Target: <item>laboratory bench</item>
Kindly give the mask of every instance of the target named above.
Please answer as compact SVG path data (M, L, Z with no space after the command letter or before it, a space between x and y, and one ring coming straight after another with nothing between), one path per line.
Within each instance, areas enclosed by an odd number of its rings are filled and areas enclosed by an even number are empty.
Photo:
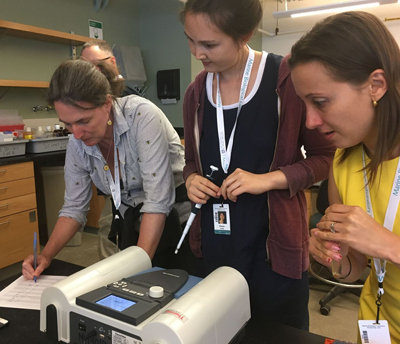
M7 326L0 329L0 343L7 343L53 344L55 342L46 338L46 334L40 331L40 312L36 310L5 308L0 307L0 317L6 319L10 322ZM244 339L239 344L280 344L284 343L309 344L324 344L327 338L321 336L280 324L271 322L259 324L254 324L250 322L246 327ZM55 259L47 270L45 270L45 274L52 275L70 275L81 270L83 267ZM2 290L20 276L20 274L1 281L0 282L0 290Z

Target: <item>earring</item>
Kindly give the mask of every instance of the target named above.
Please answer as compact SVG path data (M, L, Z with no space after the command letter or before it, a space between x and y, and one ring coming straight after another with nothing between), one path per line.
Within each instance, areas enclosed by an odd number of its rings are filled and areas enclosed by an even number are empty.
M372 101L374 107L376 108L378 104L379 103L375 100Z
M110 126L112 125L112 121L109 119L108 118L107 125Z

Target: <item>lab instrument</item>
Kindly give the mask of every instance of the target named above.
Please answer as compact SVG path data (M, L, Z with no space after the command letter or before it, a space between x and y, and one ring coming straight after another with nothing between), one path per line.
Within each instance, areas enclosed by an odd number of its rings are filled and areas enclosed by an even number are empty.
M158 268L151 268L151 262L145 251L135 245L118 253L60 281L44 290L41 299L40 328L50 339L67 343L98 343L107 344L124 343L147 344L221 344L236 343L250 317L249 292L247 282L237 270L229 267L220 267L204 279L197 279L182 270L166 270Z

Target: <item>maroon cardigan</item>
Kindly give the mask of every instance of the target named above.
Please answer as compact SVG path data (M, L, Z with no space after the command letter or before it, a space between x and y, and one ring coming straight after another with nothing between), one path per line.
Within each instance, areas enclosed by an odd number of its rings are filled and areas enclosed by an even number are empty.
M300 279L309 264L309 252L308 248L309 240L306 199L303 190L315 183L324 179L328 178L328 171L336 149L329 144L318 130L310 130L305 127L306 111L304 103L296 94L292 82L286 56L282 62L279 71L277 92L281 102L279 125L275 151L270 171L281 170L287 177L289 189L285 190L272 190L268 192L269 212L269 233L266 244L267 254L273 271L291 278ZM194 173L203 175L199 154L200 138L203 120L206 71L201 71L189 86L185 94L183 108L185 144L185 156L184 179ZM190 245L196 257L202 257L201 248L200 213L193 222L190 232ZM300 149L303 144L308 158L304 159Z

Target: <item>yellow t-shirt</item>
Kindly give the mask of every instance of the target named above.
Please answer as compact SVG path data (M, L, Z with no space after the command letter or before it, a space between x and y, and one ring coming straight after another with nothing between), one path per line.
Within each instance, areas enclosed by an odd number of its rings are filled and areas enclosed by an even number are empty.
M335 182L344 205L356 205L366 210L362 157L362 150L361 145L341 164L338 164L338 157L341 150L337 150L334 161L333 170ZM386 273L383 284L384 292L380 309L380 319L388 320L392 343L400 343L400 269L390 262L386 262ZM373 211L375 220L379 223L383 225L397 167L399 158L396 158L392 160L386 161L381 165L381 169L378 173L373 185L370 185L370 192ZM377 307L375 303L377 294L378 286L373 260L371 272L364 285L360 299L359 319L366 320L376 320L376 315ZM393 233L400 235L400 210L398 210L396 216L393 229ZM369 160L366 154L366 164L368 164ZM361 343L360 336L357 343Z

